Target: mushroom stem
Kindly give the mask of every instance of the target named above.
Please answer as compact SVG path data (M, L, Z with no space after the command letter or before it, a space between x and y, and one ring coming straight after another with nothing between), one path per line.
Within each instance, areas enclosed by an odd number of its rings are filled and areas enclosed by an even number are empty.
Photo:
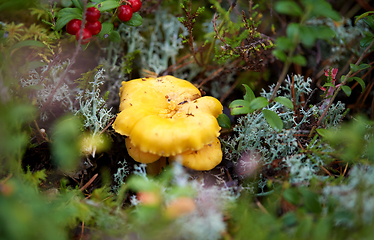
M159 160L151 163L148 163L146 168L147 172L147 174L153 175L154 176L160 173L162 169L166 166L166 157L161 157Z

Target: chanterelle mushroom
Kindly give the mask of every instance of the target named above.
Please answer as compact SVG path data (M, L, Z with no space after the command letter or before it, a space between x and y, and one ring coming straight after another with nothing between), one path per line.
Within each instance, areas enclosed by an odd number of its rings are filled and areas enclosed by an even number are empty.
M165 76L157 78L144 78L123 82L120 91L121 102L120 105L120 111L112 127L119 133L123 135L130 136L126 144L127 148L131 147L129 154L136 160L143 162L149 162L156 161L158 156L170 157L189 151L197 151L209 144L215 143L218 139L220 128L216 119L223 109L221 103L215 98L206 96L202 98L200 91L188 81L179 79L172 76ZM217 165L220 161L212 167Z

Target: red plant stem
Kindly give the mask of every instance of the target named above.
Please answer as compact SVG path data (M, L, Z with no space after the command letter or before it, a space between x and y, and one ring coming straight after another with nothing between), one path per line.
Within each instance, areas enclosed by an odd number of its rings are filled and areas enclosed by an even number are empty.
M336 90L334 94L330 100L328 105L322 114L318 121L316 126L314 126L311 132L311 135L315 129L320 125L323 119L326 115L333 102L337 95L340 91L342 87L342 86L346 85L347 82L352 73L352 71L351 69L345 77L339 88ZM356 65L358 65L363 59L366 54L371 48L374 42L374 39L361 55L360 57L355 64Z

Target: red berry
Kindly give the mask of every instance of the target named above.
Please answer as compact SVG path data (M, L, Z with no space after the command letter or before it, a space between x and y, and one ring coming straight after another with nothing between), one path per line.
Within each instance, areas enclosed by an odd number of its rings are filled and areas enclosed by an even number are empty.
M95 22L86 22L85 27L85 28L90 31L92 35L98 35L102 28L102 26L100 22L101 21L97 21Z
M70 35L75 35L81 28L81 22L82 24L81 20L77 19L72 19L74 20L69 21L67 25L66 24L66 29L67 33L72 34Z
M118 18L122 21L126 22L130 20L131 19L133 14L133 9L129 6L131 5L122 5L120 6L119 6L117 10L118 16Z
M86 20L89 22L95 22L99 20L100 16L100 12L97 8L93 7L89 7L88 9L87 7L86 16Z
M133 12L138 12L140 9L142 5L141 1L139 0L128 0L128 1L130 4L133 10Z
M92 35L90 31L85 28L84 27L82 35L82 39L81 44L85 44L89 43L89 42L91 39ZM75 36L76 36L76 40L79 41L80 36L80 32L82 31L78 31Z

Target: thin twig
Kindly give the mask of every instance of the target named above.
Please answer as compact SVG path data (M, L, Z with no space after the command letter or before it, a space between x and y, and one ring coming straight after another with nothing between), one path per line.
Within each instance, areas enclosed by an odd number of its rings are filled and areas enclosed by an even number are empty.
M348 167L348 163L347 163L344 170L343 175L344 177L345 175Z
M82 224L81 233L80 239L82 239L84 235L84 226L85 224L83 220Z
M215 40L216 42L217 37L214 37L207 54L206 57L203 62L205 64L204 69L205 70L207 63L208 65L209 58L213 49L215 45ZM236 5L236 0L235 0L231 5L229 9L228 10L227 15L229 15L232 11L233 9ZM218 32L221 31L221 30L224 25L226 21L226 20L224 17L221 23L218 27Z
M2 184L9 180L13 175L13 173L9 174L6 178L1 181Z
M96 179L98 175L98 173L94 175L81 189L80 187L80 191L82 191L82 192Z
M110 121L107 125L99 134L100 135L105 132L114 121L116 117L112 117L110 120Z
M326 172L329 176L333 176L332 175L326 168L325 169L322 165L320 166L322 170Z

